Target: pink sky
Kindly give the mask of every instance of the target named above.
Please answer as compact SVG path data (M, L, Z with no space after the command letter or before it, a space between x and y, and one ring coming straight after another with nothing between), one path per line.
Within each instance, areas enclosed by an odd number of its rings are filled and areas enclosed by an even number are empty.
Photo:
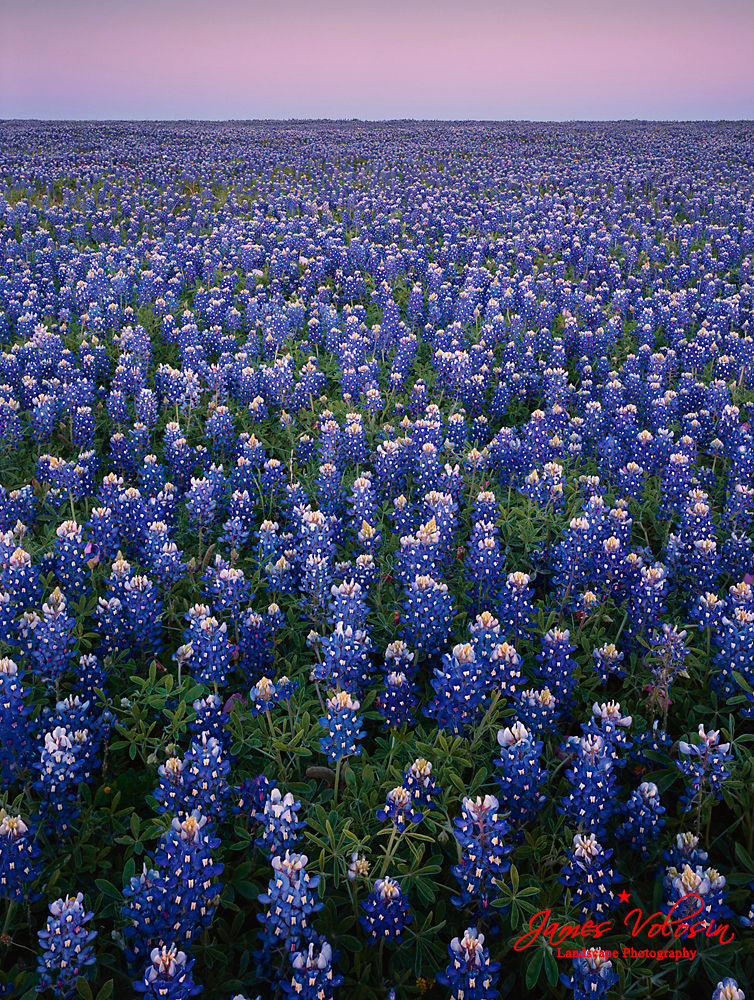
M265 4L241 0L0 0L0 116L8 117L69 118L242 118L293 117L562 119L581 118L754 118L754 0L623 0L309 0L272 0Z

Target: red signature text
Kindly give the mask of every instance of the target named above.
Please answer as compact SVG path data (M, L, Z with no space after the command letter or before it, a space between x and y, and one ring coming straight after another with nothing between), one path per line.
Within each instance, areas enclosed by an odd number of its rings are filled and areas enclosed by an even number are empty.
M689 894L676 902L666 914L658 911L645 916L640 908L633 908L622 921L633 939L643 932L650 938L658 936L681 938L693 938L701 934L708 938L717 938L718 943L728 944L735 938L735 934L728 924L718 923L710 917L695 920L704 912L705 904L704 899L696 894ZM514 951L526 950L540 937L545 938L554 948L568 939L586 939L597 940L613 931L613 921L607 920L596 922L590 919L581 924L562 923L552 919L552 909L536 912L528 921L528 930L514 942ZM689 900L695 908L691 913L685 912L689 907Z

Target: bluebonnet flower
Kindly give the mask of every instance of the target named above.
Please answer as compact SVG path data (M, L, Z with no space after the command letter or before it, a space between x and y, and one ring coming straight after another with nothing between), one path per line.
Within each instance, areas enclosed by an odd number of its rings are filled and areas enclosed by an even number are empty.
M433 764L424 758L417 758L404 773L403 780L403 786L410 794L414 808L419 812L431 811L438 808L434 798L443 792L432 777Z
M298 682L291 681L287 676L283 676L273 683L268 677L261 677L251 689L249 696L252 714L266 713L274 706L289 701L298 686Z
M618 838L626 841L636 850L645 855L649 854L651 845L659 836L665 821L662 817L666 809L661 805L657 786L651 782L642 782L636 790L632 792L628 803L624 808L625 820L615 833Z
M709 600L704 610L709 627L714 633L714 644L720 648L714 657L715 668L710 679L711 685L721 698L727 700L741 692L741 688L734 676L734 672L740 674L746 683L754 686L754 610L741 603L734 606L728 615L718 611L718 605L727 608L726 602L715 600L714 604Z
M612 700L605 703L594 702L592 706L592 717L587 724L582 724L582 730L585 735L602 735L611 746L610 755L614 766L620 766L624 763L619 753L629 750L632 745L629 736L629 729L633 721L632 716L623 715L620 703Z
M399 671L388 671L385 677L385 691L378 695L376 705L379 712L383 717L386 727L399 729L404 725L411 725L413 721L413 710L417 703L417 697L415 693L415 687L404 673Z
M527 574L520 572L515 572L508 575L500 595L500 602L497 608L496 613L504 630L513 634L515 638L526 638L530 631L535 617L535 613L532 601L533 591L529 586L530 578Z
M310 924L310 918L321 909L323 904L317 900L317 890L320 880L318 876L311 876L306 872L307 856L286 851L283 856L272 858L273 876L269 883L267 892L258 897L260 903L268 908L266 913L258 915L258 919L265 925L260 935L262 942L261 960L263 964L269 963L271 950L282 948L289 956L295 954L312 936L313 929Z
M88 594L88 581L91 575L91 563L93 559L91 545L84 542L82 527L70 519L56 528L55 561L55 573L63 591L68 597L79 598Z
M330 559L320 554L309 553L303 561L300 583L300 590L305 596L313 614L321 615L326 604L326 595L331 586L332 570Z
M185 953L177 949L176 945L171 943L153 949L150 956L151 962L147 967L142 980L133 984L135 991L152 1000L187 1000L201 992L202 987L195 985L192 975L194 959L188 959Z
M501 641L501 627L499 622L490 612L484 611L475 618L469 625L471 644L475 654L475 661L480 672L484 689L489 693L496 692L505 696L515 695L517 688L522 682L522 659L513 645L506 641Z
M660 728L659 720L655 720L651 729L637 734L631 749L631 755L639 764L643 768L654 769L655 762L649 754L656 754L663 756L673 744L673 740L668 735L666 731Z
M357 851L354 851L351 856L347 873L350 881L354 881L367 878L371 867L367 859Z
M698 741L695 745L680 740L678 745L682 758L676 762L676 766L689 780L684 794L681 799L688 809L693 804L700 805L707 793L715 799L722 798L722 785L730 776L730 771L725 765L733 759L729 743L721 743L719 731L706 732L703 723L698 726Z
M227 625L218 621L215 617L209 614L209 609L203 605L195 605L186 616L190 623L189 627L184 636L187 640L185 646L186 659L192 674L197 681L209 685L216 684L222 687L226 682L231 660L231 649L227 634Z
M123 613L126 618L130 644L137 650L157 654L162 649L161 626L162 603L157 586L144 574L135 574L127 577L123 582L123 590L121 600Z
M211 605L211 611L218 616L228 612L231 621L235 623L240 619L242 606L248 603L250 595L250 584L245 578L244 572L239 568L232 566L217 553L213 562L207 569L202 577L205 587L205 593Z
M320 747L331 763L337 763L344 758L361 754L361 749L357 741L363 738L365 734L361 727L361 718L357 715L361 704L352 698L350 694L341 691L333 695L327 702L328 716L320 719L320 725L326 728L328 735L320 738Z
M687 632L683 630L679 632L677 627L663 623L661 629L654 630L650 636L647 657L652 666L653 679L650 702L653 706L659 704L664 706L667 702L672 682L679 676L688 676L685 666L688 649L685 642Z
M393 499L393 510L387 514L394 525L394 532L400 538L411 536L416 523L415 518L415 511L413 506L408 500L405 495L401 494Z
M32 670L49 683L54 684L70 669L75 641L74 634L75 621L68 612L66 597L57 587L42 606L42 616L35 612L24 615L20 630L22 644L29 653Z
M34 725L31 718L31 708L29 702L30 691L24 686L24 671L19 669L15 661L8 657L1 657L0 662L0 747L3 751L0 755L0 784L5 785L17 781L23 771L31 764L34 752L33 737Z
M316 938L309 942L305 950L298 951L291 956L292 976L290 983L284 979L282 986L285 996L302 1000L333 1000L333 990L342 984L343 977L335 973L333 967L336 957L327 941L323 938Z
M94 917L92 912L87 913L83 904L83 894L79 893L75 896L60 898L49 905L49 913L45 929L38 932L39 941L44 950L38 961L38 970L40 974L39 990L51 989L60 1000L68 1000L75 995L77 981L96 960L91 943L96 936L96 931L88 930L85 925Z
M9 593L11 606L18 613L36 603L40 596L39 573L39 567L35 566L29 553L19 545L13 545L11 536L10 552L0 560L0 585Z
M207 825L207 819L196 810L184 819L174 818L170 827L164 835L155 854L155 864L163 871L167 893L166 914L171 928L170 939L180 944L190 944L211 922L223 886L214 879L223 872L223 865L213 860L211 853L220 843Z
M624 653L619 651L613 643L607 643L593 651L593 656L595 663L595 669L599 675L603 685L607 684L610 676L614 676L620 678L624 676L625 672L620 665L624 659Z
M611 961L602 950L596 948L587 950L573 958L574 971L571 977L565 974L561 975L561 983L573 989L573 1000L590 1000L605 996L618 981L618 976L614 969Z
M277 630L277 626L271 614L262 615L249 609L242 616L240 621L238 638L239 658L239 665L249 681L253 677L261 674L271 667L274 647L274 637Z
M181 812L190 813L197 809L210 820L216 821L223 818L230 795L230 788L227 781L227 777L230 771L230 762L224 758L222 744L214 737L210 736L205 732L192 742L189 750L184 757L182 771L186 796Z
M256 810L253 815L261 832L255 841L256 846L266 853L270 858L283 855L285 851L295 850L301 839L301 832L307 824L298 818L301 807L301 801L295 799L291 793L282 794L279 788L274 787L269 792L262 809Z
M571 656L576 647L570 643L570 631L558 628L552 628L543 636L542 651L535 656L539 664L536 670L537 675L544 681L557 699L561 712L569 703L576 684L575 672L578 666Z
M108 686L109 668L101 662L95 654L85 654L80 656L74 684L81 697L91 702L95 701L97 688L106 693Z
M493 610L496 606L504 564L504 557L498 539L498 531L494 524L481 520L474 523L471 536L468 543L465 561L466 575L471 587L469 596L470 606L473 610Z
M669 588L668 572L665 566L658 562L651 566L641 566L638 579L629 592L628 617L629 621L628 634L637 637L645 634L653 628L661 626L660 616L666 611L664 600Z
M462 643L455 646L450 654L442 654L442 667L434 669L434 676L430 681L434 694L429 704L425 709L425 714L436 719L439 728L449 730L455 734L462 734L475 720L480 706L485 696L484 683L473 645L469 643Z
M542 770L539 762L543 746L542 742L534 739L522 722L515 721L512 726L498 731L496 740L501 748L501 756L494 762L501 772L496 779L500 787L502 803L509 815L514 827L519 828L529 821L542 806L546 798L539 788L547 779L548 772Z
M243 816L249 824L252 829L256 829L259 822L259 816L263 810L271 789L276 786L276 781L268 779L265 775L260 774L252 778L243 780L240 786L236 790L236 798L231 810L233 814Z
M216 406L209 416L205 425L205 433L218 452L225 456L231 456L235 450L235 432L233 416L227 406Z
M406 588L417 578L425 576L431 579L439 578L443 553L441 547L441 533L433 517L425 524L421 524L415 534L401 537L400 546L395 555L394 566L395 575Z
M20 902L29 896L29 884L35 881L39 875L37 859L41 856L41 852L35 841L34 831L30 831L20 816L11 814L4 809L0 809L0 896Z
M731 977L724 977L717 985L712 995L711 1000L745 1000L745 993L738 985L735 979Z
M495 988L500 968L500 963L490 961L489 952L484 945L485 935L477 932L475 926L466 929L462 938L455 937L448 947L450 961L444 973L437 976L437 982L451 989L451 1000L495 1000L500 995Z
M79 814L78 797L80 786L87 774L86 746L89 736L87 731L70 732L59 726L44 735L44 742L36 767L40 775L35 784L35 788L41 795L40 813L51 828L63 834L69 833L71 824Z
M226 480L220 465L211 475L201 478L191 478L190 487L186 495L185 504L191 524L200 532L212 525L219 514L219 509Z
M406 599L403 605L405 612L402 633L409 645L430 655L436 655L448 639L453 613L452 598L445 583L441 583L427 575L420 575L415 577L406 591Z
M398 882L389 877L375 880L374 888L361 904L366 915L359 918L371 944L384 939L387 943L399 942L404 929L413 919L413 914L409 912L408 903L402 893Z
M407 825L420 823L423 818L423 814L413 808L414 804L411 792L402 784L390 790L387 794L384 808L377 810L376 815L378 820L383 823L388 822L392 824L398 832L402 833Z
M187 777L184 771L184 764L181 758L173 756L167 759L158 769L159 785L153 795L158 804L158 812L164 812L177 813L185 810L188 792L187 785Z
M158 460L157 456L153 454L146 454L143 459L137 475L139 488L142 494L150 498L155 497L163 490L167 481L165 468Z
M487 795L473 799L467 797L463 799L461 816L455 819L455 836L460 847L461 861L450 869L461 887L461 896L451 898L455 906L470 908L481 917L488 915L490 904L497 894L495 881L500 880L510 867L506 859L513 845L504 843L509 831L509 825L499 812L499 801L493 796Z
M664 880L665 896L664 907L667 913L672 910L674 920L693 917L696 922L708 927L710 922L729 917L731 912L725 901L727 896L726 879L717 870L710 867L705 869L701 864L693 865L685 862L680 870L671 866L666 869Z
M332 586L330 590L332 597L330 604L328 621L332 624L342 623L345 627L363 628L366 622L367 610L361 586L355 580L347 580L340 584Z
M171 934L167 881L164 875L154 869L149 869L145 862L140 876L132 876L127 886L123 889L124 905L121 909L121 914L126 922L123 932L126 958L131 967L141 969L153 947L160 943L165 934Z
M223 523L223 532L218 539L218 544L229 550L239 552L249 539L249 533L242 520L236 516L231 516Z
M603 832L615 806L615 788L614 755L611 742L603 736L595 733L588 733L581 737L572 737L566 745L575 752L574 766L566 770L566 777L571 787L569 792L562 798L560 811L573 820L580 829L593 831L599 835Z
M543 690L527 689L516 693L516 713L518 718L531 734L544 734L557 728L557 721L559 712L557 700L548 687L544 687Z
M108 733L112 723L110 713L98 715L91 711L89 701L82 699L80 695L70 695L63 700L56 702L54 714L45 708L39 718L43 728L49 728L54 730L61 727L68 732L73 742L79 749L78 758L80 781L90 782L93 770L100 764L99 751L102 737Z
M115 556L121 544L121 538L119 528L111 508L106 506L92 507L90 517L86 524L87 534L91 538L95 553L101 561L112 560Z
M669 866L668 870L673 868L682 869L686 863L692 866L703 865L708 859L708 855L699 845L700 837L688 831L676 835L675 846L671 851L662 852Z
M322 641L322 663L312 671L314 680L326 680L330 686L341 688L357 696L373 681L370 657L373 646L372 640L367 632L339 622L331 634Z
M592 833L587 836L576 834L573 840L573 850L568 853L568 865L561 869L562 874L559 879L567 889L571 889L573 902L578 908L583 917L602 917L617 905L619 900L610 887L623 879L608 864L613 852L602 848Z
M744 916L739 915L738 920L740 925L748 929L754 926L754 904L749 906L748 913ZM748 886L749 889L754 889L754 883L750 882Z
M349 499L350 519L354 527L358 528L363 521L372 522L377 512L377 502L372 481L372 476L371 472L365 472L355 479L351 487L351 495Z
M189 723L189 729L200 737L205 733L217 740L223 748L223 752L227 754L230 746L231 735L226 727L229 716L223 705L221 698L216 694L209 694L203 698L195 700L192 706L195 713L195 719Z

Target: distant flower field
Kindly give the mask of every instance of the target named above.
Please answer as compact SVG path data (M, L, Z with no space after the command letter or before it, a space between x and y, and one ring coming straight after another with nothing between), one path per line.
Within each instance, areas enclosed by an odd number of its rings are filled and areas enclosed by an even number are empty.
M754 134L751 124L155 123L1 123L0 137L0 997L262 1000L493 1000L497 997L743 1000L754 969Z

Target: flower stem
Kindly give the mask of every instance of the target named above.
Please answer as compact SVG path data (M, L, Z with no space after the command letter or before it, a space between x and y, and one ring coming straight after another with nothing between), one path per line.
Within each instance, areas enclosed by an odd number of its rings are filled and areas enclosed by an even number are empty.
M334 788L333 806L337 806L338 802L339 788L342 758L338 758L336 765Z

